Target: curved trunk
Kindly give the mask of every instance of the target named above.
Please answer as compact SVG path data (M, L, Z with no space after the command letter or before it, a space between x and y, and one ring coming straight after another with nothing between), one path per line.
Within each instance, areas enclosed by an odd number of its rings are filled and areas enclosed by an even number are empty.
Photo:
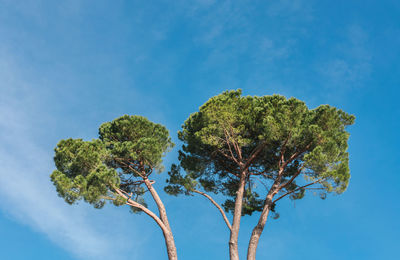
M253 229L248 248L247 256L247 260L255 260L256 258L256 252L259 241L260 236L262 233L266 223L270 210L270 208L272 204L272 195L268 195L264 207L257 225Z
M115 191L121 196L127 199L127 205L135 207L142 210L144 212L149 216L158 224L161 229L162 230L167 249L168 259L171 260L177 260L177 252L172 233L169 227L166 226L162 219L161 219L155 214L150 210L141 204L136 202L132 200L127 196L119 189L114 187Z
M169 260L177 260L177 252L172 231L169 224L165 207L161 199L156 191L153 187L151 183L147 178L143 178L146 186L150 192L158 208L161 221L162 221L168 231L169 232L167 232L163 230L163 233L165 240Z
M240 221L242 213L242 207L243 197L245 185L245 179L246 173L242 171L240 178L239 185L235 202L235 206L234 211L230 237L229 244L230 260L239 260L238 247L238 237L240 225Z
M167 216L165 207L161 199L156 191L153 187L150 181L146 178L144 178L144 181L146 186L150 192L157 206L159 211L160 217L166 227L171 231L171 230Z

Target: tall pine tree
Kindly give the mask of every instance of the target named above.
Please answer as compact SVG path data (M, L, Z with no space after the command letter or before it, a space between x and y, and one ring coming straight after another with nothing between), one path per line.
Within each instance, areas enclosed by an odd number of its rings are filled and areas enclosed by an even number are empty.
M206 197L218 208L230 232L229 248L231 260L238 260L238 237L241 217L257 211L261 212L259 220L253 230L248 247L248 260L254 260L258 243L270 212L277 216L276 209L277 202L286 197L294 200L303 198L308 190L312 189L320 194L321 198L325 198L328 193L342 193L347 187L350 177L348 162L347 143L349 136L346 127L354 123L354 117L334 107L322 105L314 109L309 109L304 102L294 98L287 99L281 95L263 96L242 96L241 90L225 92L210 99L186 120L177 136L184 143L179 153L179 165L173 165L169 174L168 184L164 189L171 195L197 193ZM222 193L226 198L221 207L208 193ZM233 213L233 221L229 221L224 211Z

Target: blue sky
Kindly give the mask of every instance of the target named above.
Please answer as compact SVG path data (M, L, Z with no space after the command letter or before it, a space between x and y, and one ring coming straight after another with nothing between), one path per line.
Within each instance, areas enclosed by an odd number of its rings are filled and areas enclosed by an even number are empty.
M176 134L184 120L209 98L225 90L241 88L245 95L268 95L276 93L304 100L311 109L323 103L336 106L357 116L356 124L350 128L349 152L352 178L348 190L340 196L330 196L325 202L311 195L298 202L283 201L278 207L281 217L277 220L269 220L258 249L258 259L394 259L398 254L398 236L400 229L400 179L398 161L398 135L400 110L398 104L400 73L400 3L396 1L314 1L310 0L254 1L216 1L212 0L178 1L26 1L0 0L0 249L1 259L9 260L30 259L166 259L165 248L160 230L146 215L131 215L126 208L109 206L98 211L83 203L71 207L58 198L49 178L53 165L53 148L60 139L71 137L89 139L96 138L99 125L124 114L138 114L167 126L177 146L165 159L166 166L175 161L179 144ZM163 174L157 177L156 186L165 202L181 260L227 259L228 232L218 212L204 198L171 197L162 192ZM240 250L244 257L251 230L257 220L258 214L241 219Z

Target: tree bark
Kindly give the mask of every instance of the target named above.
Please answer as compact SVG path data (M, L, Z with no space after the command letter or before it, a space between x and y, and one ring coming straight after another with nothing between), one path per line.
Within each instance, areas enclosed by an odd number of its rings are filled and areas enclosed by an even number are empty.
M253 230L252 233L248 247L247 260L255 260L256 258L256 252L260 236L265 226L271 206L279 200L292 193L302 188L304 188L312 185L321 181L321 179L320 179L313 182L303 186L290 192L286 193L274 200L272 200L273 198L278 192L285 184L283 185L278 188L272 188L267 196L264 206L263 211L261 214L260 218L258 223ZM280 181L280 177L277 182L273 185L278 185Z
M273 195L269 194L266 199L263 210L260 217L257 225L253 229L248 248L247 256L247 260L255 260L256 258L256 251L259 241L260 236L262 233L266 223L270 210L272 203L272 199Z
M150 192L157 206L159 211L160 217L166 227L171 231L171 230L167 216L165 207L161 199L156 191L153 187L149 179L145 178L144 177L144 182L146 186Z
M235 206L234 211L230 237L229 244L230 260L239 260L238 247L238 237L242 212L242 207L243 199L245 184L246 173L247 172L243 171L240 176L240 178L239 185L235 202Z
M172 231L169 224L165 207L163 203L155 189L153 187L151 183L147 178L143 178L146 186L150 192L158 208L160 216L160 218L168 230L168 232L163 231L163 233L165 240L169 260L177 260L177 252Z
M163 233L164 238L166 245L168 257L169 260L177 260L177 252L172 233L169 227L167 227L163 221L159 218L151 211L139 203L130 199L129 197L122 193L123 192L119 189L114 187L115 191L121 196L127 199L127 205L132 206L138 208L142 210L148 215L155 220L155 221L160 227Z
M178 259L177 254L177 252L173 236L171 231L166 232L165 233L163 229L163 233L165 240L165 242L167 250L168 258L170 260L176 260Z

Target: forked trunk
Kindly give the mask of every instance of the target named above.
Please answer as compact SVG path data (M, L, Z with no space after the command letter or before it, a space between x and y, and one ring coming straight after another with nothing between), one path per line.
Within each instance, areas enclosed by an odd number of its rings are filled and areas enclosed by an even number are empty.
M262 233L266 223L270 210L272 203L272 196L268 195L262 212L259 220L257 225L253 229L248 248L247 256L247 260L255 260L256 258L256 252L259 241L259 239Z
M235 202L235 206L234 210L232 226L229 243L230 259L231 260L239 260L238 247L238 237L240 225L240 221L242 213L242 207L243 197L245 185L245 181L246 173L242 171L240 178L239 185Z
M160 217L164 224L170 231L172 235L172 233L167 216L165 207L161 199L156 191L153 187L149 179L145 178L144 177L144 181L146 186L150 192L157 206L159 211Z
M161 229L163 233L164 238L166 245L168 257L169 260L177 260L177 253L175 245L173 236L169 226L167 227L159 217L150 210L141 204L135 201L130 199L127 195L123 193L123 191L118 188L114 187L114 189L118 194L119 195L127 200L126 204L133 207L140 209L153 219L159 226Z

